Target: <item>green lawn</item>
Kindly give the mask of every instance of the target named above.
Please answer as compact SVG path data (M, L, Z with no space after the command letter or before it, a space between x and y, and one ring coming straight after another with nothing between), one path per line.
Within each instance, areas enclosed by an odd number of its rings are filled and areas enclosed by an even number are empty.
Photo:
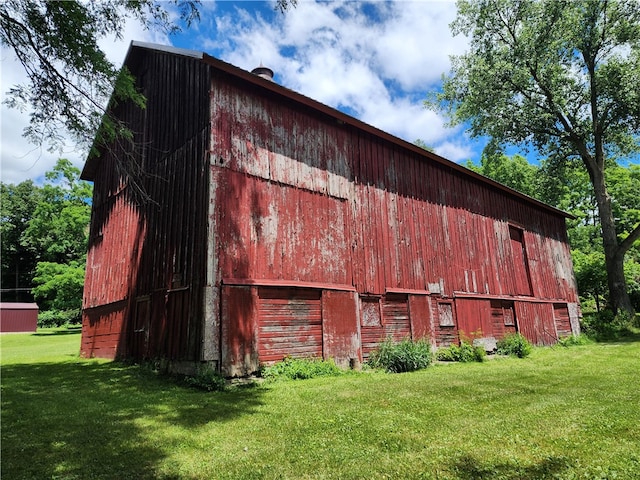
M186 388L138 367L78 358L79 334L62 331L1 336L2 364L2 479L117 479L158 478L177 479L368 478L499 479L640 479L640 342L605 343L569 348L537 349L527 359L499 358L480 364L446 364L409 374L366 373L301 381L282 382L219 393L207 393Z

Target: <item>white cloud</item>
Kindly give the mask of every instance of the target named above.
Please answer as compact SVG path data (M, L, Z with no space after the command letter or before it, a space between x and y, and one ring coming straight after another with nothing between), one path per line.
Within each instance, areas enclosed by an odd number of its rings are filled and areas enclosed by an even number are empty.
M443 73L449 72L450 64L449 55L463 53L467 43L466 38L452 38L448 26L455 17L455 3L446 1L378 2L366 3L345 1L321 3L302 1L285 15L266 19L249 8L237 7L233 15L222 15L217 18L218 35L226 40L222 43L210 43L212 54L249 71L261 62L276 71L276 80L288 87L323 103L343 110L374 126L411 142L419 138L454 160L474 156L471 147L465 146L466 138L460 135L460 129L448 129L440 114L424 109L423 102L427 91L437 86Z
M464 162L474 157L474 151L469 143L462 143L459 141L446 141L435 146L435 153L441 156L457 163Z

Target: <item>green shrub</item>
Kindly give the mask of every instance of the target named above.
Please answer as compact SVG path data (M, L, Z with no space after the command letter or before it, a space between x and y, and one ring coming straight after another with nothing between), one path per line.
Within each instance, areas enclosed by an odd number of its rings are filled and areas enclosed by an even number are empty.
M39 312L38 316L37 325L40 328L46 328L77 324L81 323L81 309L72 309L70 310L48 310Z
M633 335L634 323L637 323L637 316L636 319L625 313L619 313L615 316L611 310L602 310L602 311L590 314L585 314L581 323L581 329L584 334L597 341L601 341L614 340L631 336Z
M395 373L408 372L426 368L431 364L432 360L431 348L430 343L424 340L420 340L414 341L407 339L397 343L390 339L386 339L375 350L371 352L367 363L370 367L375 368L383 369L391 373Z
M530 354L532 350L532 346L526 338L519 333L508 334L497 342L497 354L516 356L520 358L524 358Z
M436 359L440 361L453 362L483 362L486 358L486 352L483 346L474 346L468 342L462 341L460 346L454 344L447 347L441 347L436 352Z
M582 335L570 335L559 339L557 343L558 346L567 347L583 345L587 345L593 343L591 339L585 335L581 334Z
M345 372L338 367L332 359L326 360L311 358L299 358L285 357L283 361L262 368L261 372L261 376L268 380L285 379L290 379L294 380L301 379L308 379L323 376L335 376L343 374Z
M224 391L226 388L226 381L222 375L211 367L209 366L200 366L194 375L185 377L185 382L192 387L207 391Z

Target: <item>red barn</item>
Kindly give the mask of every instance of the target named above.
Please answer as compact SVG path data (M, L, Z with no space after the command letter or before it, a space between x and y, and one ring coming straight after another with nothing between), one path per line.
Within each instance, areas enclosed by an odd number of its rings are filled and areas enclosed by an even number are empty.
M206 362L228 375L245 375L286 355L334 358L341 365L358 365L383 338L428 338L436 345L446 345L466 337L494 340L518 330L536 344L552 344L561 336L578 331L579 307L565 225L566 214L264 78L236 67L202 53L133 42L125 62L148 101L146 110L125 103L112 107L112 112L129 126L135 137L131 145L116 145L87 160L82 178L95 182L83 311L82 355L91 356L165 359L175 371Z

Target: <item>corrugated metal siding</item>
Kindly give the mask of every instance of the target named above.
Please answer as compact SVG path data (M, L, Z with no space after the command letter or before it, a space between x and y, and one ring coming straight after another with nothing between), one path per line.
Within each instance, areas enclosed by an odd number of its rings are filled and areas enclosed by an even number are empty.
M86 310L114 302L125 302L119 333L110 328L111 346L118 354L139 358L157 356L177 360L194 360L199 359L201 318L205 280L208 190L207 147L209 138L208 103L210 82L208 67L194 59L156 52L138 55L135 50L128 65L148 101L145 111L126 104L117 106L113 112L134 132L134 150L122 150L119 146L104 152L101 158L91 160L87 170L94 181L94 197L85 289L83 341L88 348L110 317ZM137 299L149 297L148 320L141 325L136 312ZM121 171L124 163L131 172L136 164L140 170L139 176L123 178ZM123 351L120 338L129 337L128 351ZM95 351L87 350L84 355L97 355Z
M296 358L323 358L321 291L313 289L273 288L261 287L258 291L259 357L261 362L281 361L284 357L289 356Z

